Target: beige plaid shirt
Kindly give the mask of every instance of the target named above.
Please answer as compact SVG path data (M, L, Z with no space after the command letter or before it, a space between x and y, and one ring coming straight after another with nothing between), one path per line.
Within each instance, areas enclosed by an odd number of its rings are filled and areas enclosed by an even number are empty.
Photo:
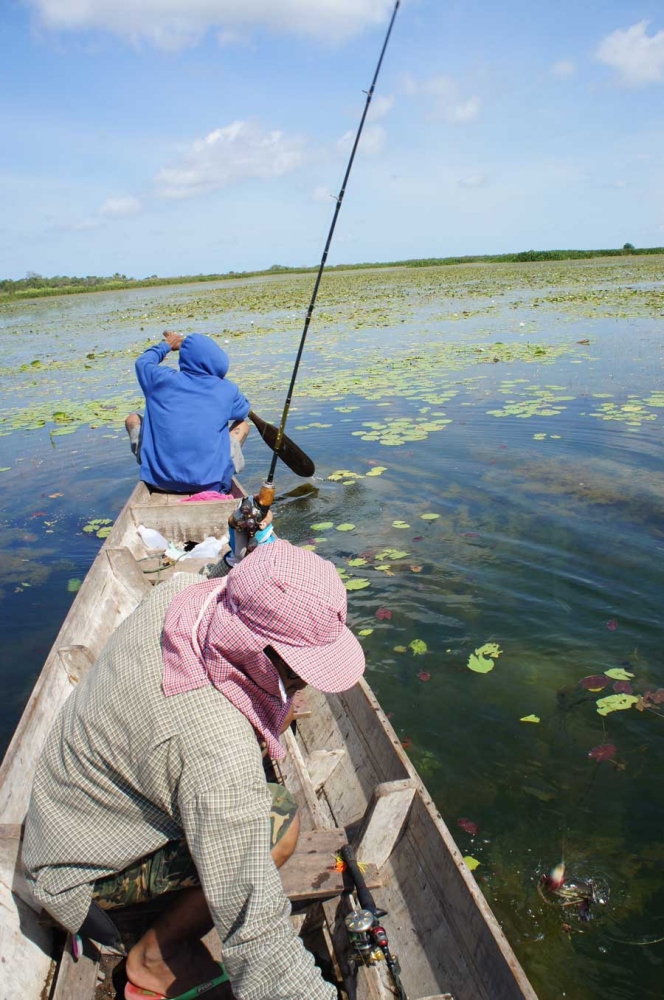
M224 958L237 1000L335 1000L338 991L324 981L289 921L290 906L270 854L270 795L265 782L259 746L252 727L242 714L211 685L166 699L162 692L161 630L168 605L178 591L201 579L182 573L157 588L114 633L93 669L67 700L49 734L37 768L25 829L23 862L35 898L70 931L77 931L87 914L92 894L92 882L120 871L184 833L221 940Z

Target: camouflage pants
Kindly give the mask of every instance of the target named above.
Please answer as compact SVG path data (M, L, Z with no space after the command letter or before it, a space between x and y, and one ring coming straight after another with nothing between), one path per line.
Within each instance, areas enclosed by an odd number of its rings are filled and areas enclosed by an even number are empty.
M124 871L99 880L94 885L93 900L103 909L111 909L143 902L166 893L200 885L199 877L185 840L170 841L156 852L141 859ZM276 845L289 828L296 814L297 806L293 798L282 784L267 783L273 799L270 814L272 848Z

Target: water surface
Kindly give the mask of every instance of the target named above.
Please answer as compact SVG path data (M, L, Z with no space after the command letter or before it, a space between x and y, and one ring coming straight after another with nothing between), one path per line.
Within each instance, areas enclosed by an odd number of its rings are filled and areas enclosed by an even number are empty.
M464 853L480 862L476 876L541 998L660 998L664 943L646 944L664 936L664 866L663 707L651 696L664 687L661 626L664 501L663 439L664 257L338 273L325 277L288 431L317 461L317 478L306 486L281 467L275 520L281 534L334 560L349 584L350 621L366 648L370 681ZM89 523L116 517L137 477L121 419L139 400L132 359L166 327L214 334L231 355L232 373L263 417L277 417L311 287L311 276L286 277L37 300L0 308L2 403L0 407L0 584L4 631L0 723L3 750L74 594L102 541ZM594 879L603 899L584 922L576 909L546 904L537 891L538 877L562 859L577 878ZM615 693L613 677L595 694L578 683L585 677L619 669L639 704L601 716L596 700ZM253 434L243 480L253 490L265 475L270 454ZM468 670L470 655L490 642L502 651L487 674ZM610 743L616 750L600 762L588 753Z

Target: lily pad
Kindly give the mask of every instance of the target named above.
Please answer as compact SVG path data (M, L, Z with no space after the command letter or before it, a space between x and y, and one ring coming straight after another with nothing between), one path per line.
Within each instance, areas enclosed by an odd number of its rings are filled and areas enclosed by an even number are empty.
M625 694L613 694L600 699L596 702L598 714L605 716L611 712L629 709L638 702L637 696Z
M469 658L467 665L471 671L484 674L490 672L494 667L494 660L498 658L502 652L497 643L486 643L474 651Z
M364 628L358 632L358 636L365 637L370 635L374 632L374 628Z
M367 564L367 559L360 557L356 557L348 561L348 565L351 567L359 567Z
M407 652L407 647L402 645L399 645L394 647L394 651L398 653L403 653Z
M421 519L428 521L432 521L438 519L441 514L429 512L421 515Z
M364 589L370 586L370 581L365 578L358 578L356 577L348 579L345 583L346 590L351 591Z
M336 526L336 531L347 532L351 531L355 529L355 525L351 523L342 523Z
M79 578L73 578L68 580L67 587L67 591L71 593L76 593L80 589L82 582Z
M376 554L375 558L378 561L388 560L393 561L407 557L409 553L408 552L396 549L386 549Z
M579 683L581 687L592 692L597 692L608 686L606 675L590 675L581 679Z
M410 525L402 520L396 520L392 522L392 526L397 529L406 529L410 527Z
M387 472L387 467L375 466L369 471L364 475L367 477L374 477L382 475L386 470Z
M589 758L594 759L599 762L614 758L617 751L615 745L606 743L599 745L591 749L588 754Z
M621 667L616 668L612 668L606 671L605 670L605 675L613 680L628 680L634 677L634 673L628 671Z
M464 861L469 869L473 871L480 866L481 862L474 858L470 856L465 856Z
M427 652L428 648L425 642L416 638L409 643L409 647L412 651L414 655L421 655Z
M312 531L322 531L327 530L334 527L334 523L330 521L316 523L310 526Z
M542 720L536 715L533 714L522 717L519 721L527 723L538 723Z

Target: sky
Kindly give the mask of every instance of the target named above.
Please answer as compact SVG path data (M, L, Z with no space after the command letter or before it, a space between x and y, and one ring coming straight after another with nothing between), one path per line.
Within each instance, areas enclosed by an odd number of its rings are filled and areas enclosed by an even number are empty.
M28 274L160 276L252 270L278 265L315 265L319 260L354 137L394 3L390 0L43 0L0 0L0 278L20 279ZM557 0L556 4L533 4L531 0L402 0L338 223L329 262L344 263L544 249L664 245L664 8L660 0Z

